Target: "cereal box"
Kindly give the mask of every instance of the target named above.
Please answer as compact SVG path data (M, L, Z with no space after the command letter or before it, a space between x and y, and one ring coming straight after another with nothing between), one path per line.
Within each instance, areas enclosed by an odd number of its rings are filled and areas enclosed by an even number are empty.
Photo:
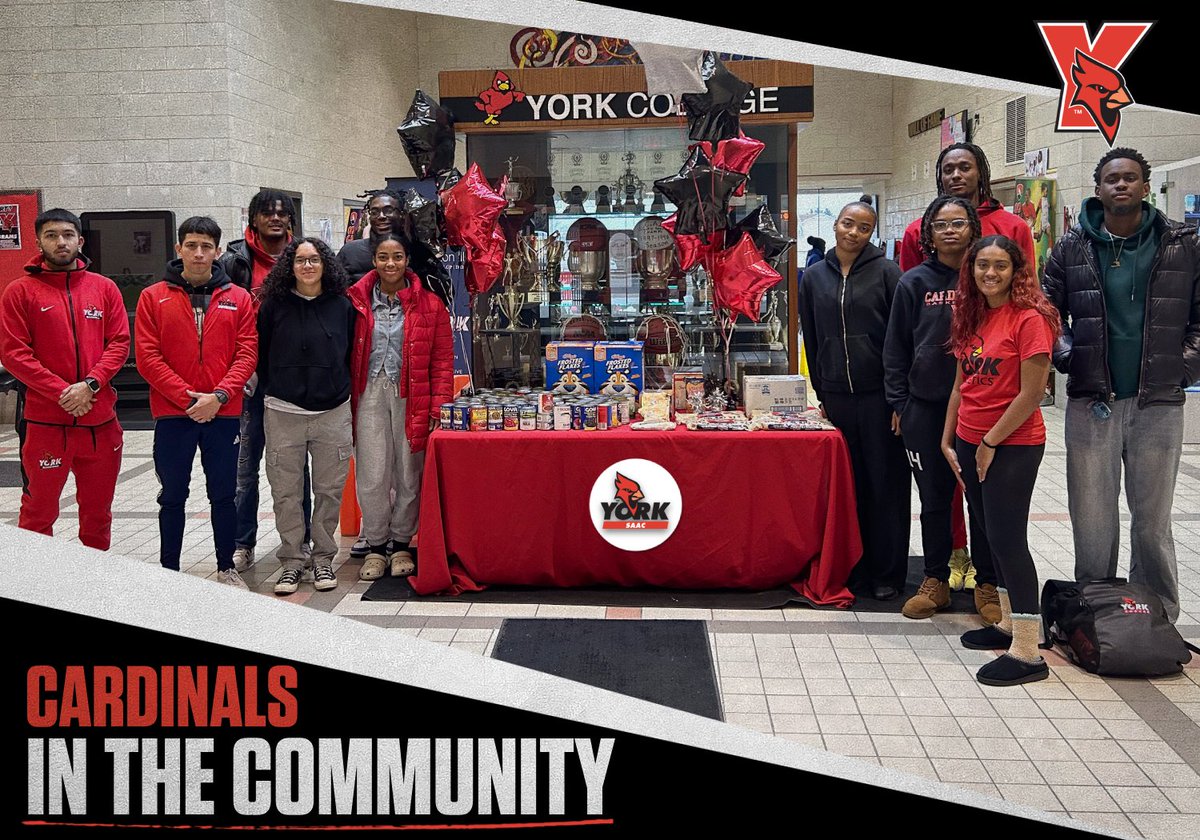
M545 388L555 394L574 395L595 393L593 367L594 342L566 341L548 342L545 352Z
M639 341L604 341L595 343L593 358L593 377L598 393L615 396L631 395L638 398L643 386L643 343Z

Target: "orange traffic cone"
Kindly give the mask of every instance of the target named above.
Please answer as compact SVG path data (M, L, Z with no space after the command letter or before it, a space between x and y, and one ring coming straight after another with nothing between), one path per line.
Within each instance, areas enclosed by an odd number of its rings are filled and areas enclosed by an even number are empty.
M357 501L355 463L353 456L350 461L349 472L343 492L340 514L340 531L343 536L358 536L361 524L361 511Z

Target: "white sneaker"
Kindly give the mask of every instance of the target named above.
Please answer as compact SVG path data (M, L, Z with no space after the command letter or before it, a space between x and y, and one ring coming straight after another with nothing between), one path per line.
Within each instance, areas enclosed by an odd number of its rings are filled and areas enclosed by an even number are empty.
M234 566L237 572L244 572L249 570L256 562L254 547L237 547L233 555Z
M301 576L301 571L294 569L285 569L273 588L276 595L283 595L295 593L298 589Z
M219 570L217 574L217 581L222 584L228 585L243 590L249 591L249 587L240 576L236 568L233 569Z
M320 565L315 568L314 577L314 586L317 591L327 591L337 588L338 582L331 565Z

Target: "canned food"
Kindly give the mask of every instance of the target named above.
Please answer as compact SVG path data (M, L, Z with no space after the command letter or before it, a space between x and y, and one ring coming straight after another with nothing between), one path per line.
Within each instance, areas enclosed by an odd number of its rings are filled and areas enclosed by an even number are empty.
M503 430L503 415L504 417L503 407L494 403L488 406L487 411L488 413L487 426L488 431L498 431Z
M519 429L522 431L531 431L536 429L537 410L531 406L524 406L520 409L519 422Z
M572 416L571 406L562 404L555 404L552 415L554 430L570 430L572 427L571 414Z
M570 406L571 414L571 430L582 430L584 426L584 406L575 403Z
M470 414L469 427L471 431L487 431L488 417L488 409L481 403L472 403L469 408Z
M470 409L469 405L461 404L455 404L452 408L452 429L458 431L463 431L469 429L470 423Z
M552 412L555 400L553 394L548 392L543 392L538 395L539 407L539 413L544 413L548 414Z
M452 428L453 422L452 415L453 403L445 403L440 406L440 428L444 430L448 430Z
M536 425L536 430L546 431L551 430L553 427L552 415L549 413L540 412L537 414Z
M598 427L597 406L593 405L586 405L583 410L583 430L588 431L595 431Z
M506 404L503 408L503 431L515 431L519 429L520 409L516 404Z
M596 407L596 425L597 429L603 431L609 429L609 417L610 405L607 403L602 403Z

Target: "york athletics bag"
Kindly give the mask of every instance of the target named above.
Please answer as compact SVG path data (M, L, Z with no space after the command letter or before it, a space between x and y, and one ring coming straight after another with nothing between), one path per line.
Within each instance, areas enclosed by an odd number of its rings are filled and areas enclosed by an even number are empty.
M1041 607L1047 648L1057 644L1065 648L1071 661L1090 672L1106 676L1135 676L1152 677L1179 673L1191 657L1189 647L1169 620L1159 597L1144 586L1116 578L1085 583L1047 580L1041 594Z

